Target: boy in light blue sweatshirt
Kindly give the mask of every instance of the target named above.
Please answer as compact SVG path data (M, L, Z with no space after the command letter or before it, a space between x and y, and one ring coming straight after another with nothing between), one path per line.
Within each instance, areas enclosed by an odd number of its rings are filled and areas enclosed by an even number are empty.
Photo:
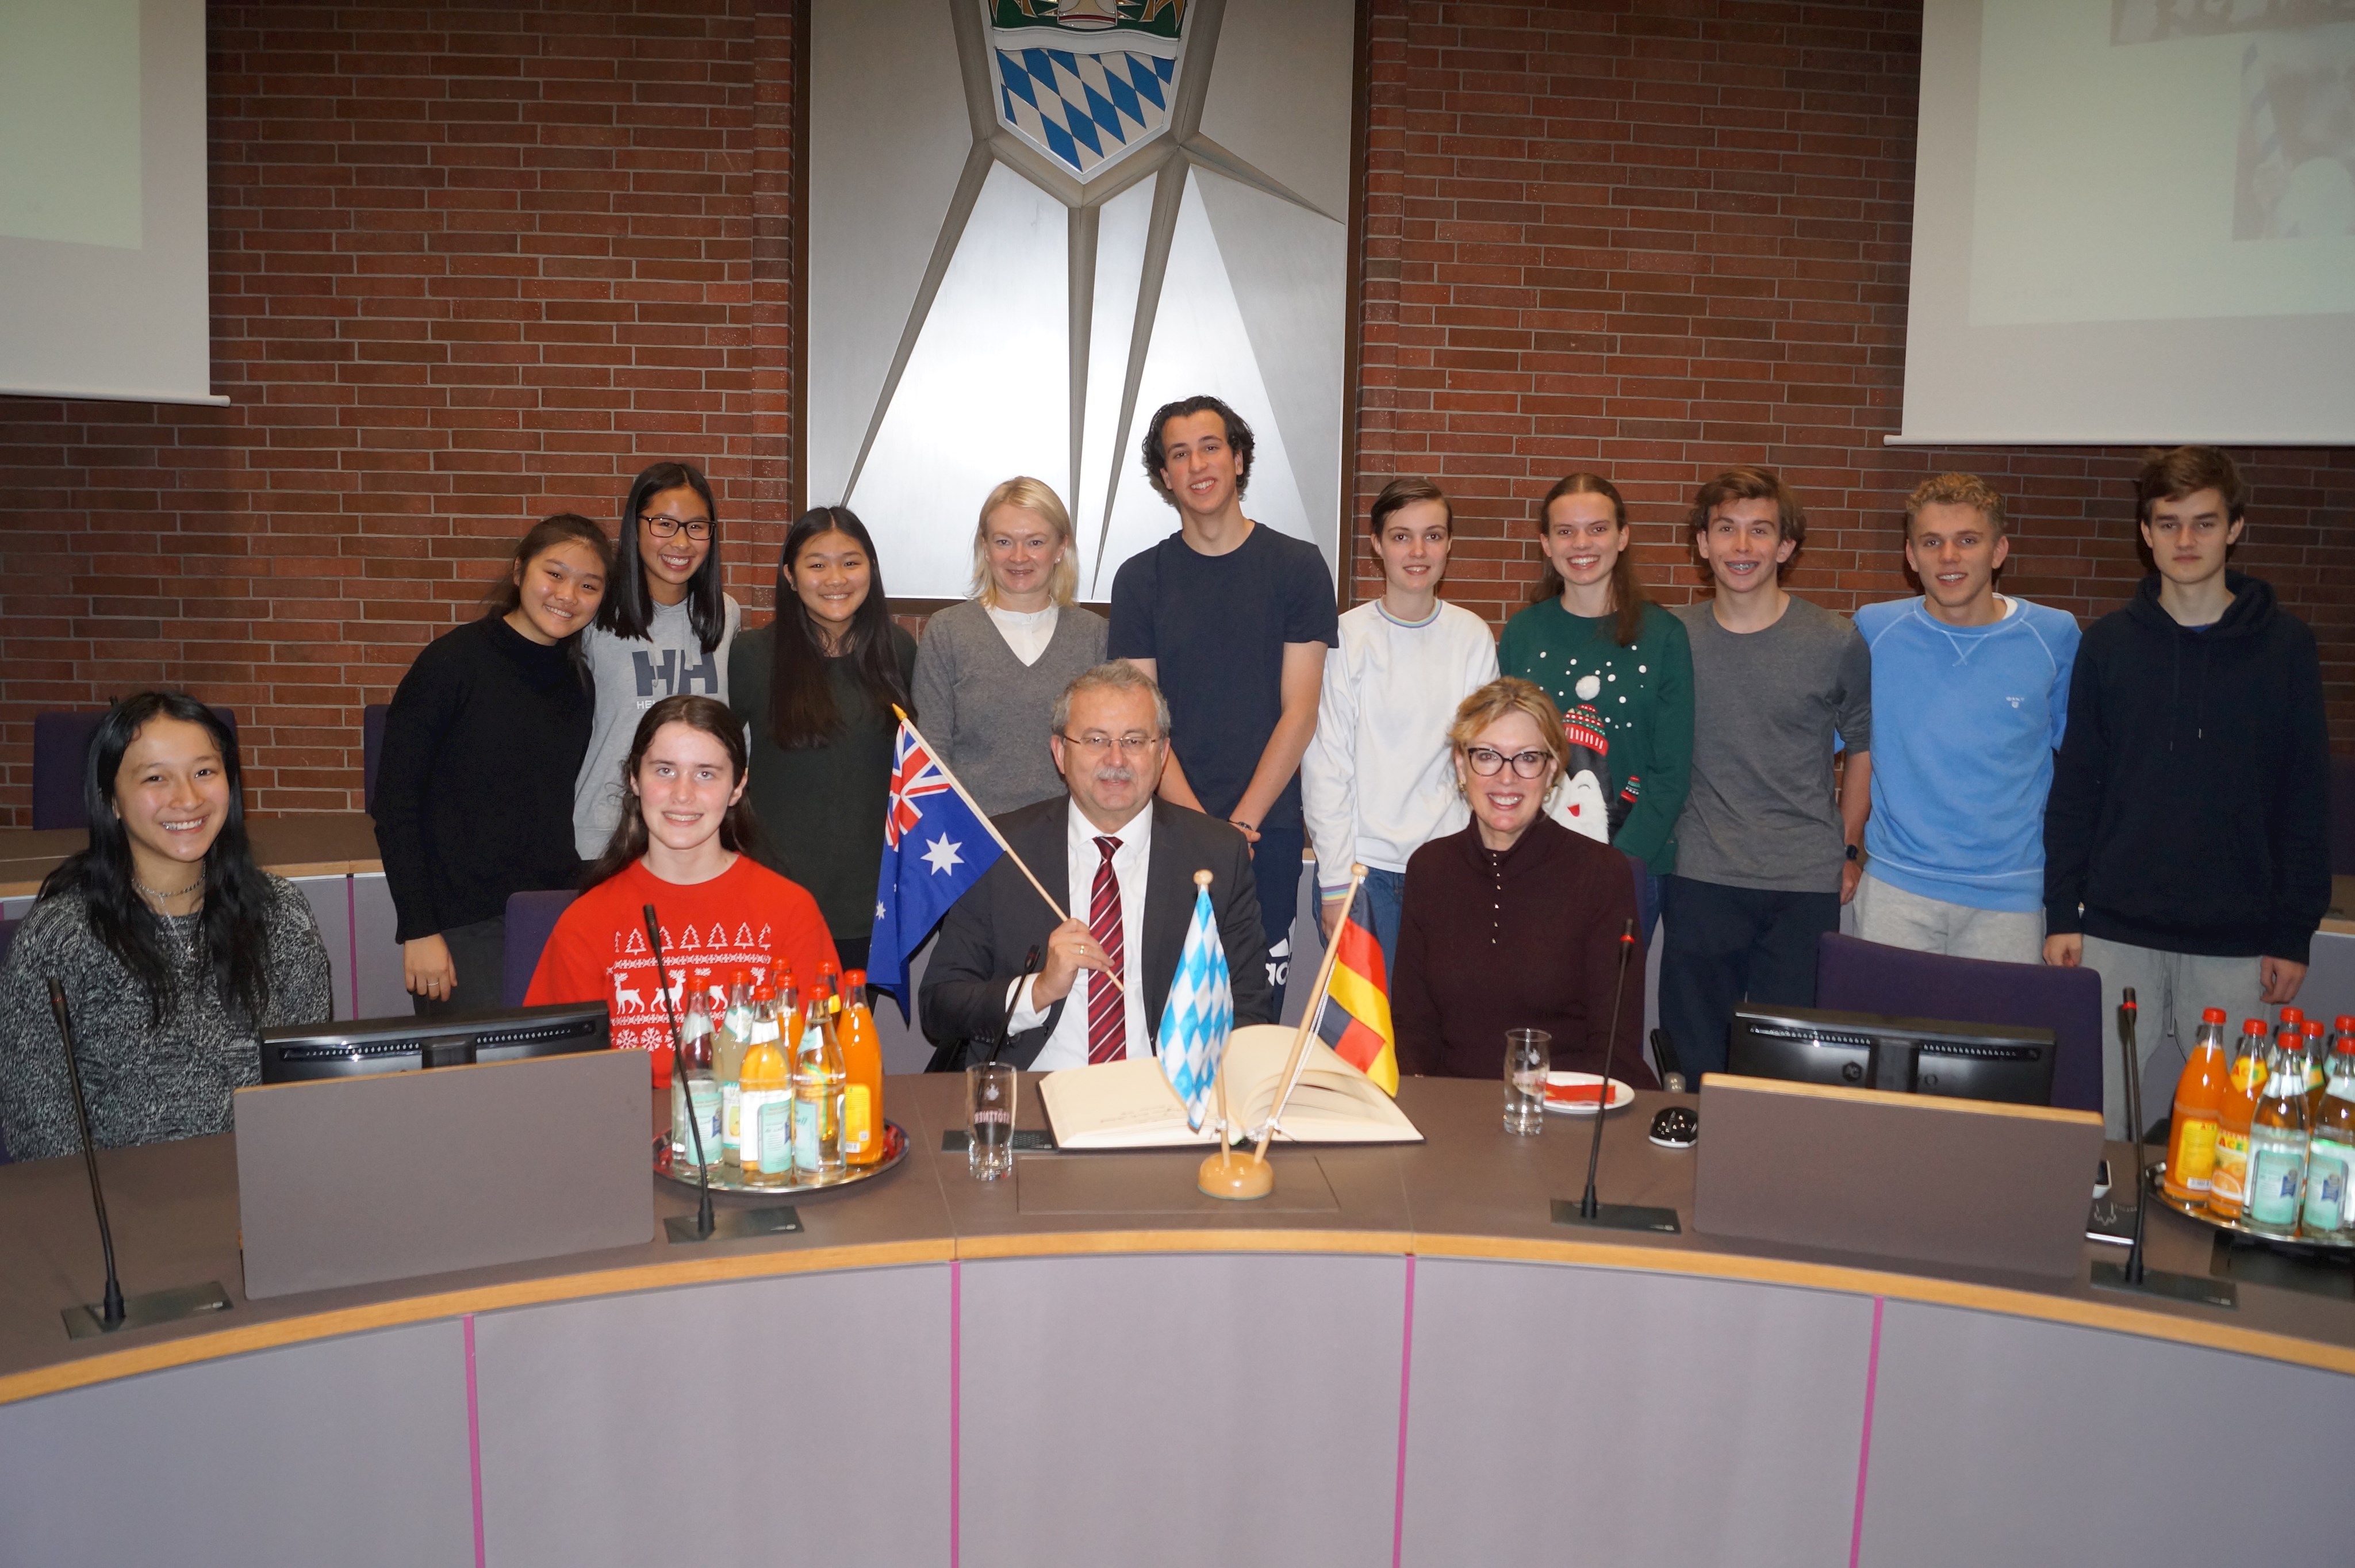
M1920 951L2020 963L2041 963L2044 931L2043 813L2065 720L2080 629L2069 613L1996 593L1993 578L2009 553L2001 496L1975 475L1949 474L1925 480L1907 500L1905 557L1923 585L1923 597L1864 606L1854 620L1871 652L1875 720L1865 869L1853 904L1857 933L1864 939Z

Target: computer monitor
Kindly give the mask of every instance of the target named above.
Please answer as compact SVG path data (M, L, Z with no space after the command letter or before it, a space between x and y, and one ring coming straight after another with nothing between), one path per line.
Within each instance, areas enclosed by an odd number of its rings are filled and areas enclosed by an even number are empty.
M2031 1104L2050 1104L2055 1058L2055 1036L2047 1030L1804 1008L1746 1007L1735 1010L1730 1042L1728 1070L1734 1074L1897 1092Z
M603 1050L609 1047L609 1008L602 1000L583 1004L564 1004L422 1017L401 1017L333 1024L272 1027L260 1031L261 1073L263 1083L359 1076Z

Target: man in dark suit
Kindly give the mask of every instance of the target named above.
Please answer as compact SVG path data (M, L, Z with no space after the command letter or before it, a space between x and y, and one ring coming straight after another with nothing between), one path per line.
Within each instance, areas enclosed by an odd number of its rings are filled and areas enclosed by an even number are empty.
M921 1015L929 1038L970 1060L985 1053L1012 1008L1003 1061L1042 1072L1151 1054L1194 906L1197 870L1212 873L1209 892L1230 971L1236 1025L1275 1021L1249 847L1235 827L1158 798L1156 792L1167 754L1168 709L1152 678L1125 662L1099 666L1076 679L1057 701L1050 746L1069 793L994 819L1006 841L1050 891L1064 895L1073 917L1060 923L1009 857L1001 859L946 914L921 990ZM1040 955L1035 975L1016 984L1032 948Z

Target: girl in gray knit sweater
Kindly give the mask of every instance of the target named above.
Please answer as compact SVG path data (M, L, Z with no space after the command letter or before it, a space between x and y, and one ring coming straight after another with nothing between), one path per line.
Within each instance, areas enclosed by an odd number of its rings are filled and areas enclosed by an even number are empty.
M983 505L975 544L974 598L930 617L918 649L914 672L914 704L926 738L982 808L993 816L1060 794L1064 788L1047 745L1054 701L1073 678L1104 660L1108 626L1102 617L1073 603L1078 572L1071 517L1055 492L1041 481L1022 476L996 485Z
M144 692L117 702L93 740L85 783L90 846L49 875L0 968L0 1128L11 1158L70 1155L80 1147L60 1040L50 1009L47 983L54 976L67 996L95 1143L114 1147L228 1131L233 1090L259 1082L258 1029L269 1024L325 1022L331 1015L329 963L308 905L293 884L254 867L244 831L236 738L209 709L183 693Z

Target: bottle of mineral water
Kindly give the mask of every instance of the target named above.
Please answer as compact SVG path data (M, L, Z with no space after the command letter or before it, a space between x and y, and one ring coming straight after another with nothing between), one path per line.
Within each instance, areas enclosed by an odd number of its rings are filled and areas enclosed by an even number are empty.
M2355 1198L2350 1198L2350 1180L2355 1178L2355 1035L2340 1032L2329 1058L2324 1098L2311 1127L2303 1229L2308 1240L2355 1240Z
M718 1165L722 1157L719 1094L713 1070L713 1024L708 1005L709 971L698 970L691 976L692 986L680 1023L680 1047L687 1077L683 1083L675 1072L672 1084L672 1169L689 1172L700 1163ZM692 1122L701 1123L699 1142Z
M2261 1234L2287 1238L2296 1235L2302 1209L2309 1145L2302 1051L2293 1051L2278 1059L2251 1120L2248 1194L2243 1220L2247 1229Z
M802 1185L840 1179L847 1162L842 1141L842 1114L847 1074L836 1034L835 1015L828 1011L823 998L814 997L793 1066L794 1181Z

